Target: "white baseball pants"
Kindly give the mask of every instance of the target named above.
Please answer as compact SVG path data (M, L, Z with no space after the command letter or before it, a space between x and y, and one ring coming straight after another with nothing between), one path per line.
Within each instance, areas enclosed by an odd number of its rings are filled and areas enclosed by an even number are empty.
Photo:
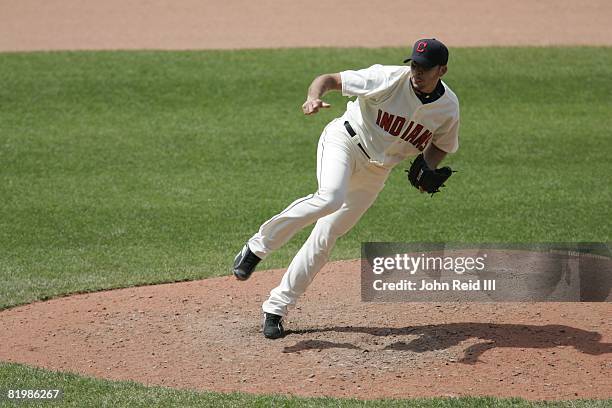
M294 306L299 296L303 294L316 275L326 262L337 238L349 231L372 204L384 186L390 170L371 163L357 145L358 136L351 138L345 128L341 119L334 119L324 130L319 140L317 152L317 172L318 188L317 192L294 201L284 210L261 225L260 229L248 242L249 248L259 257L263 259L291 239L297 232L316 221L316 224L307 240L292 260L279 285L270 292L270 297L262 306L263 311L283 316L287 316L288 306Z

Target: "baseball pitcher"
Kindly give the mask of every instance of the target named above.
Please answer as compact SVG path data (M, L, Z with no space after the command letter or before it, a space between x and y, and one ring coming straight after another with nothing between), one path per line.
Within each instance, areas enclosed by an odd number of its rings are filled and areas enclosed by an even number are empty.
M239 281L248 279L260 261L291 239L296 232L316 222L310 236L293 259L279 285L273 289L262 307L264 314L263 332L265 337L274 339L284 336L282 320L326 262L337 239L349 231L372 204L383 187L392 168L408 157L416 156L407 171L409 183L422 192L434 194L452 174L450 167L436 168L448 153L453 153L458 150L459 104L456 95L441 79L447 71L448 49L443 43L435 39L422 39L415 42L411 57L405 60L410 65L394 66L374 65L365 69L320 75L312 82L302 108L305 115L311 115L331 106L321 99L328 91L336 90L349 97L356 96L356 100L348 102L346 111L342 116L331 121L324 129L319 139L317 153L317 172L318 190L314 193L296 200L281 212L263 223L235 258L232 272Z

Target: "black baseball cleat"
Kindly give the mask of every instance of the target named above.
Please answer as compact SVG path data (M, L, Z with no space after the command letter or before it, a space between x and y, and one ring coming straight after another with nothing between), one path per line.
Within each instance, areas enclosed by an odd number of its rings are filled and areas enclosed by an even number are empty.
M264 336L269 339L276 339L284 337L285 333L282 324L282 316L270 313L264 313L263 332Z
M245 244L241 251L236 255L233 266L233 273L237 280L243 281L248 279L251 275L255 269L257 264L262 260L257 256L249 249L248 244Z

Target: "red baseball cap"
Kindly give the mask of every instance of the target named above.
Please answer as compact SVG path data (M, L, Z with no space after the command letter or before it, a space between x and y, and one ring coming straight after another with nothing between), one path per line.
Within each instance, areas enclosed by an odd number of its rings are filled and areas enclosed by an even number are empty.
M403 61L406 63L412 61L424 67L429 68L439 65L447 65L449 53L447 47L440 41L434 38L430 39L421 39L415 42L411 57Z

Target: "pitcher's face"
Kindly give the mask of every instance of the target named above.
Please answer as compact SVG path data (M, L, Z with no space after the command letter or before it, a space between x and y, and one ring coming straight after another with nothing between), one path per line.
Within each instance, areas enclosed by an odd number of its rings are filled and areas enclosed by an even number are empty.
M430 68L425 67L412 61L410 65L411 69L411 81L414 88L419 91L425 93L433 92L439 80L447 71L447 66L442 66L438 65Z

